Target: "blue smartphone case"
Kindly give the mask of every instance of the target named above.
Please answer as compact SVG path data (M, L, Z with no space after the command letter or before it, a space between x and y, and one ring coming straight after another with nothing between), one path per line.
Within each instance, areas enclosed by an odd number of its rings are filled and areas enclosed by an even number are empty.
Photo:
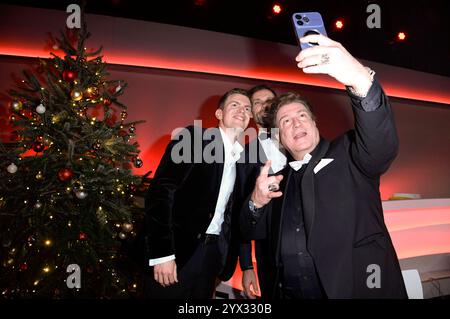
M305 49L315 45L318 43L300 43L300 38L310 34L321 34L327 37L327 35L321 15L317 12L301 12L292 14L292 20L295 31L299 45L300 45L301 49Z

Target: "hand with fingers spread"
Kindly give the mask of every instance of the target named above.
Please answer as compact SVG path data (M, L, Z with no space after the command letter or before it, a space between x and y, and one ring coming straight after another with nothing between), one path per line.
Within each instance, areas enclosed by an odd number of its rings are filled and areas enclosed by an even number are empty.
M304 43L318 43L318 45L302 50L296 58L297 66L302 69L305 73L324 74L328 74L344 85L349 86L359 92L368 92L371 86L372 82L370 71L359 62L338 42L332 40L325 36L318 34L305 36L299 40Z
M175 260L172 260L165 262L154 266L154 279L160 284L164 287L166 287L178 282L177 275L177 269L176 265Z
M259 176L256 181L255 187L251 196L251 199L257 208L264 206L269 203L272 198L276 198L282 196L282 191L277 191L279 188L279 184L283 178L283 175L272 176L268 176L269 171L271 166L271 162L269 159L262 168Z

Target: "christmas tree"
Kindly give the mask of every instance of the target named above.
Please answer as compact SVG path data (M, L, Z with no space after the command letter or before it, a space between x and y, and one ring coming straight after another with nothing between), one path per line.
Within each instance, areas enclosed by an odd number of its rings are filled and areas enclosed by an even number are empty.
M117 297L133 295L136 289L136 283L129 267L131 262L123 252L123 246L134 237L141 212L135 203L134 193L141 183L142 177L133 176L131 162L136 167L142 166L137 143L133 141L136 122L125 122L127 116L126 107L118 99L126 87L126 82L107 80L107 66L100 55L101 49L91 53L84 47L89 34L84 23L83 28L63 31L54 48L59 54L52 53L52 58L40 60L37 70L23 72L24 78L15 90L10 91L11 123L15 130L16 144L3 142L0 147L0 293L7 298L40 296L54 298L77 297Z

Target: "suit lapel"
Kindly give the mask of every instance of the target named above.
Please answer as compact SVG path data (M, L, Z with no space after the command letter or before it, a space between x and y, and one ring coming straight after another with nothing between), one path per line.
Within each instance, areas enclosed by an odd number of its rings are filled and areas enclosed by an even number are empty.
M314 175L313 170L315 166L319 163L321 158L325 155L328 150L329 146L329 142L326 140L321 138L319 143L317 152L315 152L308 165L302 179L301 183L302 189L301 188L302 196L303 213L304 215L305 227L307 238L309 238L313 227L316 210L315 203L315 194ZM310 241L308 240L308 248L310 251Z
M218 128L215 129L218 131L213 134L211 140L204 140L204 145L203 149L211 143L214 143L215 145L214 151L221 149L223 157L212 163L213 167L213 175L211 181L212 185L215 189L215 194L219 195L221 181L223 174L224 165L225 157L225 153L224 144L222 139L221 134Z
M282 222L284 214L285 196L281 196L283 197L279 200L273 200L273 204L270 224L272 229L274 230L276 235L272 237L272 244L276 251L275 256L277 264L281 264L280 259L279 261L280 255L281 240L282 230ZM280 184L280 190L285 193L290 180L292 171L289 169L289 165L285 165L287 166L280 172L284 177Z

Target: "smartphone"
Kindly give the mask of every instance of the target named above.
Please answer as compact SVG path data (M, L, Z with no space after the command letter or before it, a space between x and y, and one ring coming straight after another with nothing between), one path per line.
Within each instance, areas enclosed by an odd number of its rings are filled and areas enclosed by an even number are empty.
M295 31L299 45L300 45L301 49L305 49L318 44L319 43L301 43L299 38L312 34L321 34L327 36L322 17L319 12L301 12L297 13L293 13L292 20Z

